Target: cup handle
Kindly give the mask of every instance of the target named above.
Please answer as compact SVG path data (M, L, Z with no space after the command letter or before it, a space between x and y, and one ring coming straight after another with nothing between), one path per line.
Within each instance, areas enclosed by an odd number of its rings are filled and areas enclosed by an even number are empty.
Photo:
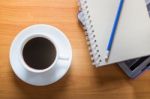
M67 61L70 59L68 58L70 57L66 56L59 55L58 59L60 60Z

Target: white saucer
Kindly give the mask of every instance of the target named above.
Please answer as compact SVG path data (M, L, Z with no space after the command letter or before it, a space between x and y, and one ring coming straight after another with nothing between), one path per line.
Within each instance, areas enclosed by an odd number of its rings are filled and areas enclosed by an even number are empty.
M64 33L59 30L58 29L54 27L49 25L39 24L37 25L33 25L27 28L20 32L14 40L11 46L10 53L10 60L11 66L16 75L23 81L29 84L37 86L43 86L51 84L57 81L63 77L65 75L69 68L71 64L72 56L72 49L70 43L68 39L64 34ZM68 57L68 60L64 60L56 62L56 66L52 69L51 69L47 72L42 74L38 74L27 71L28 70L23 67L25 66L22 66L20 61L19 58L19 49L21 45L21 43L24 37L38 32L43 34L47 34L52 37L53 37L55 41L59 48L59 54L60 52L62 56Z

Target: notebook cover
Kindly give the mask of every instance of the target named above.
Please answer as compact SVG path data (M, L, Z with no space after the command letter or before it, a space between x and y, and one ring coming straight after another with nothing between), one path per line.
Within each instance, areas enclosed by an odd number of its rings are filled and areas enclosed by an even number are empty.
M105 60L101 57L102 61L98 64L96 64L97 67L114 63L124 61L126 60L140 57L150 55L150 47L149 45L150 41L149 36L150 38L150 22L148 13L146 8L146 4L144 0L125 0L122 12L117 29L112 47L108 61ZM96 40L100 51L100 55L105 57L106 46L107 48L108 40L109 40L112 27L115 15L119 4L119 0L86 0L87 2L89 12L93 27Z

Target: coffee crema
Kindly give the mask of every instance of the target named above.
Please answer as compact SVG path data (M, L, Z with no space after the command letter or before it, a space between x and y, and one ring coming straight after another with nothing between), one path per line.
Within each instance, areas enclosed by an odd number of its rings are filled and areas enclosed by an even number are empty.
M41 37L38 37L34 38L28 41L25 45L23 49L22 55L23 53L23 58L26 64L30 67L34 69L42 70L47 68L52 65L55 60L56 56L56 49L53 43L49 40L45 38Z

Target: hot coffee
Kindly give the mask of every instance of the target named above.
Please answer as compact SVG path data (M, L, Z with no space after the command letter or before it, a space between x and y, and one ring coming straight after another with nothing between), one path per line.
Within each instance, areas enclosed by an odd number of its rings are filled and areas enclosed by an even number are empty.
M23 58L26 64L30 67L34 69L42 70L47 68L52 65L55 60L56 56L56 49L53 43L49 40L45 38L41 37L38 37L34 38L28 41L25 45L23 49L22 55L23 53Z

